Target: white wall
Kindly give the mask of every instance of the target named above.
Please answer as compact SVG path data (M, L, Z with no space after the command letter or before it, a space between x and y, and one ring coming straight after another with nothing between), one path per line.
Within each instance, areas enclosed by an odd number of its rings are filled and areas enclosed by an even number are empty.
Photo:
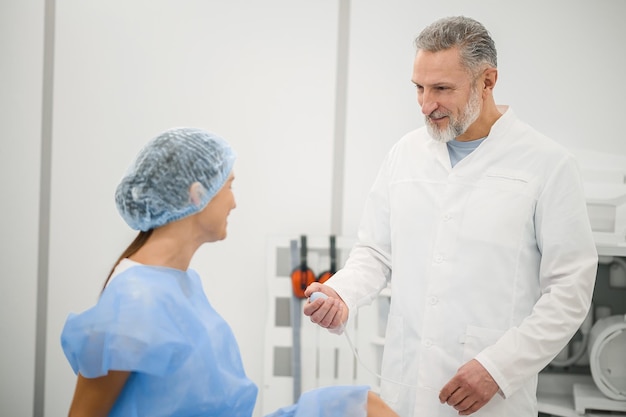
M268 0L263 2L202 0L103 1L57 0L56 9L50 247L45 407L46 417L65 416L75 380L60 350L59 335L66 315L94 304L109 266L134 236L117 216L112 197L116 183L141 144L168 127L186 125L204 127L224 135L238 151L236 190L238 207L231 216L228 240L203 247L193 261L203 278L209 298L234 328L250 378L262 385L263 339L266 316L266 242L270 236L326 235L330 228L338 0ZM482 20L494 35L499 51L500 78L495 94L499 102L512 105L521 117L564 144L626 155L626 144L617 125L623 112L626 87L621 78L626 58L623 46L626 29L618 19L626 15L624 0L567 0L510 2L457 0L436 3L396 0L382 2L355 0L351 1L343 234L354 235L365 196L386 151L404 132L423 124L410 79L414 37L425 24L447 14L466 14ZM31 416L33 383L40 153L43 1L0 1L0 127L0 181L3 199L0 298L0 410L13 409L12 416Z
M43 42L43 1L29 1L0 1L0 202L0 327L0 414L19 417L32 415L34 396L36 301L38 246L38 225L42 91Z

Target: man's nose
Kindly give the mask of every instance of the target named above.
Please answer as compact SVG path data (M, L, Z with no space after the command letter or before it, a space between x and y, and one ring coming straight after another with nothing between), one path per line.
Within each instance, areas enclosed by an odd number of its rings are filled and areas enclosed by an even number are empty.
M437 109L438 105L438 104L433 95L425 91L425 92L422 93L421 100L421 110L424 115L430 115L433 111Z

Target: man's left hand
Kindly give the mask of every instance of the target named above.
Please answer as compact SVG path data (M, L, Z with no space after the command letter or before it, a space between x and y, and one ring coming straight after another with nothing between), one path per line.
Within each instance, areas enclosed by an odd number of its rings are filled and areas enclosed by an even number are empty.
M477 360L473 359L460 367L457 373L441 390L439 396L441 403L446 403L459 412L459 415L469 415L477 411L485 405L497 392L499 388L497 384L486 369L477 361Z

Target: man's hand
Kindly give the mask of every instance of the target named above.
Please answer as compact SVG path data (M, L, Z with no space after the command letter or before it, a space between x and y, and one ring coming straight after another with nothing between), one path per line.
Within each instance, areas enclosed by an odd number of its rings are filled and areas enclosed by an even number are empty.
M497 384L486 369L477 361L477 360L473 359L460 367L457 373L441 390L439 396L441 403L446 403L459 412L459 415L469 415L477 411L485 405L497 392L499 388Z
M315 323L324 328L334 330L341 329L348 317L348 309L344 302L334 290L327 286L319 283L312 283L305 291L305 296L309 297L313 292L322 292L329 297L325 299L320 298L305 304L303 311L305 315L310 317L311 322Z

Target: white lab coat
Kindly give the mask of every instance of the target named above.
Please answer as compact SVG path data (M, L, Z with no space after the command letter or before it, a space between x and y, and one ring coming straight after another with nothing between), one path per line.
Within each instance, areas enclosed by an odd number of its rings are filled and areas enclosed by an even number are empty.
M574 158L560 146L521 122L509 108L492 128L490 134L476 150L452 168L446 145L431 139L423 127L406 135L390 151L369 194L359 231L359 240L344 267L326 283L335 289L353 313L357 307L371 302L390 279L392 293L382 368L381 396L403 417L458 416L453 407L439 404L438 393L463 363L475 358L488 370L500 387L500 392L474 416L529 417L537 415L536 392L537 375L574 335L590 306L597 267L597 255L588 218L581 179Z

